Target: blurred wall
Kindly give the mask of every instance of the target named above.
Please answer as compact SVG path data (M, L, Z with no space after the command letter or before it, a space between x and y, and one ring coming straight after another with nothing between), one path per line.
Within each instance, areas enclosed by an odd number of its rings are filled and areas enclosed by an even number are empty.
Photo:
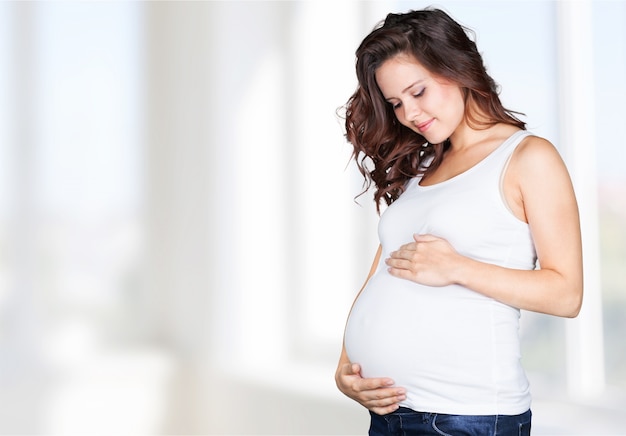
M365 434L368 414L337 391L333 379L345 318L376 251L376 216L368 194L353 202L361 187L337 111L355 89L353 52L364 35L388 12L426 6L428 2L221 2L0 2L0 432L4 434L182 434ZM624 424L626 350L621 340L626 301L622 264L625 258L624 141L613 133L623 114L626 8L618 2L586 3L591 46L585 54L595 61L585 99L592 100L589 145L572 171L585 184L585 161L599 170L590 184L599 198L584 203L587 213L600 215L600 222L589 226L592 244L599 229L602 282L591 291L604 302L600 313L575 322L528 313L523 314L524 359L534 387L535 434L615 434ZM566 156L571 156L572 146L564 141L562 96L557 85L562 78L563 14L557 2L449 2L441 5L475 32L489 70L501 85L505 106L524 112L531 130L553 141ZM591 377L595 389L572 390L571 374L586 374L566 357L589 350L589 340L601 346L589 365L603 365L607 382Z

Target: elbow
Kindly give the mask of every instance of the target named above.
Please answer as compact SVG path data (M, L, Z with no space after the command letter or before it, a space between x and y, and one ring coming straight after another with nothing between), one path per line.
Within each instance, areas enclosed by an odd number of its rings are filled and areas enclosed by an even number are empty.
M581 285L574 290L571 291L569 296L565 300L564 304L561 306L562 312L560 316L568 318L576 318L579 314L581 310L583 301L583 289Z
M579 315L582 305L582 301L581 299L581 304L574 306L564 313L562 316L566 318L575 318Z
M582 306L582 294L578 299L576 303L573 307L568 317L571 318L576 318L579 314L581 310Z

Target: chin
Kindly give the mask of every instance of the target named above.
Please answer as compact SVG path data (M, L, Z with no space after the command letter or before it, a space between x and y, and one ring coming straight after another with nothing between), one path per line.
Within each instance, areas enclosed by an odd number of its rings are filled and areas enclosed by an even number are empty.
M417 132L427 140L429 144L439 144L445 142L450 137L447 135L442 135L428 134L428 132L424 133Z
M406 126L419 135L426 139L429 144L439 144L444 142L448 139L450 135L441 134L440 132L432 132L430 131L422 132L415 128L411 126Z

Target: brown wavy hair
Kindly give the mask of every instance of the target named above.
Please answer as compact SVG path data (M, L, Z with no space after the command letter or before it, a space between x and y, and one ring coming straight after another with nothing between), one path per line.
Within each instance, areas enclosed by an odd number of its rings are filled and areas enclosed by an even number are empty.
M363 193L367 192L373 183L376 188L374 199L378 213L383 200L388 206L399 197L409 179L418 175L425 175L437 168L450 145L448 141L438 144L431 144L422 136L399 123L390 104L386 102L376 82L375 75L377 69L387 60L399 54L411 55L434 76L446 79L460 86L465 102L465 117L469 125L478 129L483 129L499 123L507 123L525 130L525 124L500 103L498 85L487 73L475 43L469 36L472 32L455 21L440 9L427 8L402 14L388 14L361 43L356 52L356 71L358 82L357 88L344 107L345 117L346 139L354 146L352 156L365 180ZM432 161L427 167L424 161L432 156Z

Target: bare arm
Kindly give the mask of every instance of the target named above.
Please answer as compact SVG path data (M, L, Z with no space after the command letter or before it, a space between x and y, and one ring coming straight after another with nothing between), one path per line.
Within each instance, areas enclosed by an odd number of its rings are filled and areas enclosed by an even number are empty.
M373 412L382 415L390 413L398 408L398 403L405 399L405 389L394 386L394 381L389 378L363 378L361 375L361 369L359 364L350 362L345 349L345 345L343 345L338 365L335 376L336 384L340 391ZM374 261L364 284L357 295L356 300L375 271L379 262L383 247L379 246Z
M446 240L429 235L416 236L414 241L405 245L395 252L386 261L393 275L432 286L440 286L456 283L509 305L522 309L565 317L575 317L579 312L582 301L582 250L578 209L571 181L566 168L556 149L546 140L532 136L519 145L514 154L506 174L505 194L514 211L529 223L541 269L531 271L510 269L484 263L459 255Z

